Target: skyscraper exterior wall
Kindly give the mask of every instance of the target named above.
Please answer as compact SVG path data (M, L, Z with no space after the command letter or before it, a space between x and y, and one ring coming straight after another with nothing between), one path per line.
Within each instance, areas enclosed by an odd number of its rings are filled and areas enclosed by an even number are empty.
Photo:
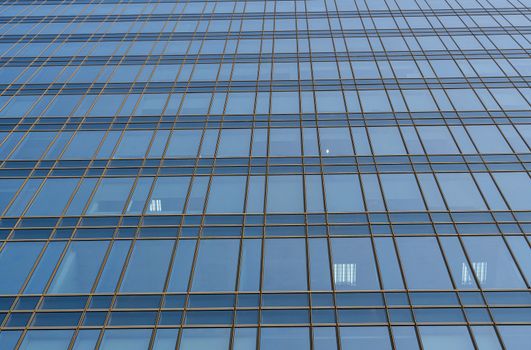
M0 9L0 350L524 350L531 345L531 253L529 235L531 228L531 7L526 0L311 0L305 1L143 0L1 0Z

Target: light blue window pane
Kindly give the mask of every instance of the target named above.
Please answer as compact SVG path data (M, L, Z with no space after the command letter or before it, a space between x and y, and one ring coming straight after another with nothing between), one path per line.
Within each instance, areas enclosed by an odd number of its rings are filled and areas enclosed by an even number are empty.
M376 112L391 112L391 107L387 95L384 90L376 90L372 91L359 91L359 95L362 107L364 112L369 112L367 113Z
M440 237L440 243L445 255L451 275L457 288L462 289L476 289L477 285L473 275L473 271L470 267L460 243L457 237Z
M258 239L245 239L243 242L240 265L239 278L239 291L259 291L260 279L262 241Z
M379 289L378 276L376 270L371 241L365 238L338 238L332 240L332 260L333 264L332 268L335 287L338 290L362 290Z
M49 288L49 293L89 293L91 290L101 265L109 244L107 241L75 241L70 244L65 255L62 260L60 265Z
M497 101L504 110L528 110L530 107L526 100L522 96L517 89L490 89L490 91L494 96Z
M104 178L100 183L87 210L87 215L106 215L121 214L124 208L125 203L130 193L134 179L130 178Z
M265 181L265 176L250 176L249 181L247 193L246 212L249 213L262 213L264 209Z
M478 349L483 350L501 350L502 348L497 337L497 334L492 326L471 326L472 333L476 342Z
M76 106L80 100L82 96L74 95L58 95L51 103L48 108L43 114L45 116L66 116L70 115L72 111Z
M67 242L50 242L46 249L33 273L31 278L25 288L24 294L38 294L42 293L57 264Z
M53 160L58 159L60 155L65 147L65 146L71 138L73 133L71 132L59 132L58 135L52 143L45 154L44 159L49 160Z
M13 197L18 190L20 186L23 182L23 179L0 179L0 214L2 213L13 198Z
M209 181L209 177L194 177L192 184L192 186L188 200L187 207L185 211L186 213L193 214L203 213L205 198L208 186Z
M326 239L310 239L308 242L310 277L310 285L312 290L331 290L329 255L328 252L328 244Z
M442 197L434 177L432 174L417 174L419 183L425 198L427 206L429 210L445 210L446 208Z
M135 158L144 158L148 148L150 142L153 135L153 131L125 131L114 155L114 159Z
M368 130L373 150L375 155L400 154L407 154L398 128L394 127L369 127Z
M17 145L22 138L24 134L23 132L13 132L0 146L0 159L6 159L7 157L11 152Z
M470 174L464 173L438 173L436 176L450 210L485 210L486 207L482 198Z
M243 208L245 196L246 176L214 176L211 184L206 213L239 213L243 212Z
M217 329L215 328L198 328L194 329L188 328L182 330L182 335L179 350L186 350L207 349L212 350L229 350L230 333L230 329L224 328Z
M252 156L257 157L263 157L267 155L268 143L268 129L254 129L253 131L252 150Z
M486 173L474 173L472 174L478 185L487 203L491 210L506 210L508 209L490 174Z
M525 288L525 284L515 264L513 259L501 237L488 236L490 237L464 237L463 240L467 251L472 263L474 271L479 282L483 288L500 289L512 289Z
M166 103L168 96L167 94L147 94L142 96L140 100L134 113L134 115L139 116L157 116L161 114Z
M351 130L355 147L355 151L356 155L371 155L372 153L368 139L366 128L358 127L352 127Z
M446 91L450 98L450 99L454 106L455 110L462 111L475 111L484 110L484 108L480 101L476 95L473 90L461 89L447 89Z
M389 337L389 333L387 327L340 327L341 346L343 350L372 349L390 350L392 349Z
M404 97L411 112L420 112L437 110L437 106L434 101L429 91L430 90L402 90Z
M3 331L1 332L0 333L0 348L4 349L5 350L14 350L19 338L22 333L22 331Z
M197 155L200 142L201 138L201 130L174 130L170 138L169 144L165 156L168 157L175 157L179 158L184 157L194 157Z
M42 242L10 242L5 245L0 253L0 279L3 283L0 283L0 294L16 294L22 286L35 262L44 245Z
M225 113L228 114L252 114L254 110L255 93L229 93Z
M144 350L149 348L149 346L152 330L150 329L107 329L100 345L99 350Z
M170 132L169 130L157 130L148 153L147 157L150 158L161 158L164 152Z
M337 346L336 329L332 327L315 327L312 332L313 336L313 350L337 350Z
M358 177L355 175L324 175L325 185L325 193L327 210L330 212L355 212L364 211L364 206Z
M290 350L294 349L301 350L310 350L310 337L308 328L298 327L291 327L289 328L262 328L260 338L260 350Z
M447 127L443 126L436 126L422 127L417 127L417 129L423 144L428 154L453 154L460 153Z
M213 291L234 291L236 282L236 276L239 254L239 240L227 239L213 239L211 240L204 240L200 242L197 260L195 266L193 281L192 286L192 292L204 291L208 292Z
M392 329L393 338L396 350L419 350L419 347L416 333L414 327L410 326L393 326Z
M377 175L371 174L369 175L361 175L361 180L364 191L365 200L368 210L373 211L381 211L385 210L384 204Z
M77 191L73 197L67 210L66 215L74 216L77 215L81 215L86 205L88 200L94 189L97 183L98 179L94 178L84 178L82 182Z
M414 127L401 127L400 129L402 133L408 154L423 154L425 153L420 140L416 131Z
M317 110L320 113L338 113L345 112L345 105L342 93L341 91L315 91Z
M477 151L469 136L468 135L465 130L464 127L460 126L450 126L449 128L451 132L454 137L456 142L462 153L468 153L473 154L477 153Z
M401 237L396 240L399 248L399 254L406 279L407 287L411 289L451 289L452 287L444 261L436 240L431 237Z
M181 240L178 242L168 286L168 292L182 292L188 290L189 279L196 247L196 240Z
M223 129L221 133L219 146L217 154L218 157L248 157L251 137L251 129Z
M274 290L308 290L306 263L306 248L304 239L265 239L263 289L271 291Z
M96 158L99 159L107 159L111 158L111 156L119 139L121 132L115 131L111 131L107 133L107 134L97 153Z
M271 92L271 114L299 114L299 92Z
M124 95L100 95L96 101L93 107L88 114L91 116L114 116L120 107L124 98Z
M156 335L152 349L153 350L175 350L176 346L177 338L179 334L179 329L157 329Z
M132 194L128 204L127 203L126 212L128 214L140 214L142 213L150 190L153 182L153 177L143 177L138 179L135 186L133 194Z
M129 251L131 245L131 241L114 241L110 252L99 280L99 282L96 288L96 292L101 293L105 292L110 293L114 292L121 274L125 260Z
M401 211L414 210L426 210L414 175L410 174L382 174L380 177L386 202L389 210Z
M306 204L306 212L324 212L323 199L323 188L322 179L320 175L306 175L305 178Z
M351 140L350 133L348 128L319 128L319 135L321 151L321 156L353 156L353 145Z
M499 125L499 127L514 151L524 153L529 152L530 149L525 143L521 136L513 125Z
M257 332L257 328L236 328L234 333L233 350L256 350L257 345L256 344Z
M506 238L510 248L524 275L527 281L531 281L531 254L529 254L529 246L526 241L526 238L519 236L507 236Z
M79 180L78 178L55 179L51 178L45 182L40 191L26 213L24 214L27 216L60 216L64 209L69 199Z
M28 110L30 109L34 102L36 102L38 98L37 96L14 96L9 102L0 112L0 117L17 117L25 115Z
M303 128L302 131L303 143L304 155L307 156L315 156L319 155L319 150L317 133L317 129L315 128Z
M26 136L19 144L15 151L11 154L10 159L17 160L22 160L39 159L47 148L56 135L56 133L52 132L29 132Z
M382 283L384 289L404 289L404 286L400 269L395 249L392 238L375 238L374 243L379 264Z
M76 339L74 344L72 350L94 350L99 336L100 330L93 330L83 329L85 330L80 330L76 337Z
M482 125L480 126L467 126L466 128L480 153L511 153L512 151L507 143L496 126L492 125Z
M302 176L298 175L287 175L283 176L268 176L267 203L267 210L269 213L304 212L303 197Z
M301 151L300 130L295 128L285 128L281 129L277 128L271 128L269 135L269 156L301 156Z
M529 199L531 198L531 182L529 176L525 173L518 173L493 173L493 176L509 206L514 210L529 210L531 207L531 203Z
M514 325L508 326L498 326L502 339L507 350L516 350L525 349L531 342L531 326L525 325Z
M130 258L120 289L123 292L161 292L163 289L173 248L173 241L159 240L147 240L143 241L137 241Z
M182 105L180 113L182 115L191 115L206 114L208 111L210 105L210 101L212 96L211 93L189 93L185 95Z
M423 346L425 350L441 350L445 349L466 350L473 350L474 347L467 329L466 326L420 326L419 331Z
M74 330L29 330L26 334L18 350L67 350L71 340Z
M153 214L182 214L189 187L190 177L159 177L156 181L148 204L146 208L146 213Z
M216 149L219 131L216 129L209 129L204 131L199 156L205 158L210 158L214 157Z

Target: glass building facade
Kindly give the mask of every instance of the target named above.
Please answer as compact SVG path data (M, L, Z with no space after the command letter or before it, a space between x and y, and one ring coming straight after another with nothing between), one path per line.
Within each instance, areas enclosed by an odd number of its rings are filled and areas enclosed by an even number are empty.
M531 345L531 180L531 6L526 0L249 0L1 0L0 5L0 349L5 350L470 350L523 350Z

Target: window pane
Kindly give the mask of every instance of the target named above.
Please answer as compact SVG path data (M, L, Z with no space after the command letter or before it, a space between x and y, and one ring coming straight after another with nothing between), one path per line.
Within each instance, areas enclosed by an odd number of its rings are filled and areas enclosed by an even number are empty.
M373 150L375 155L396 154L407 154L401 137L398 128L394 127L369 127L368 130Z
M431 237L401 237L397 239L400 256L406 279L407 285L410 289L452 289L452 287L442 255L435 239Z
M386 202L389 210L403 211L410 210L426 210L414 175L408 174L382 174L380 177Z
M352 141L351 140L350 133L348 128L319 128L319 135L321 151L321 156L349 156L353 155Z
M27 216L60 216L79 180L78 178L71 178L55 179L51 178L46 181L30 207L26 213Z
M284 176L269 176L267 186L267 211L271 213L302 212L304 211L302 182L302 176L296 175L288 175Z
M166 153L166 157L174 157L178 158L183 157L195 157L197 154L200 141L201 137L201 130L174 130L170 138L169 144Z
M310 350L310 341L308 328L299 328L291 327L289 328L262 328L260 340L260 349L265 350L291 350L295 349L300 350Z
M206 349L213 350L229 350L230 333L230 329L218 329L214 328L204 329L199 328L195 329L187 328L182 330L182 336L179 349L184 350Z
M531 182L528 174L524 173L493 173L493 176L505 198L513 210L531 210L531 205L530 201L531 195Z
M463 237L464 244L471 260L472 266L479 282L484 288L500 289L525 288L525 284L505 244L501 237Z
M149 329L107 329L103 337L99 350L143 350L148 349L152 331Z
M33 266L44 244L40 242L10 242L5 245L0 253L0 282L0 294L16 294L19 290L26 279L28 274Z
M199 249L192 286L192 291L198 292L199 291L234 291L236 282L236 276L239 254L239 240L225 239L214 239L210 240L203 240L200 242Z
M300 129L290 128L281 129L277 128L271 128L269 134L269 156L300 156L301 154Z
M263 290L307 290L306 250L304 239L265 239Z
M87 215L104 215L121 214L131 189L133 182L133 178L105 178L100 182L99 186L94 195L87 211Z
M420 326L419 330L423 346L425 350L441 350L445 349L468 350L473 350L474 348L468 332L466 326Z
M77 241L71 243L54 278L49 290L50 293L89 293L99 270L109 243L106 241Z
M146 213L153 214L178 214L182 213L188 191L190 179L189 177L159 177L156 182L150 200L146 209Z
M71 340L74 330L31 330L26 333L23 341L18 349L21 350L67 350Z
M486 207L482 198L470 174L464 173L440 173L436 175L447 203L450 210L485 210Z
M365 238L337 238L332 240L332 245L333 277L336 290L362 290L379 289L378 275L377 275L371 241Z
M245 195L246 177L242 176L214 176L211 184L206 213L242 213Z
M329 212L358 212L364 210L364 206L358 177L355 175L324 175L325 183L325 189L326 205Z
M172 249L173 251L173 241L157 240L158 241L147 240L143 241L137 241L134 248L127 267L120 290L123 292L161 292L163 289L169 265Z
M123 135L119 145L114 155L114 159L131 158L143 158L145 155L149 146L149 144L153 135L153 131L125 131Z
M388 349L392 349L389 337L389 333L386 327L341 327L340 329L342 350L372 349L384 350Z
M249 151L251 135L250 129L223 129L221 133L217 156L220 157L249 157Z

